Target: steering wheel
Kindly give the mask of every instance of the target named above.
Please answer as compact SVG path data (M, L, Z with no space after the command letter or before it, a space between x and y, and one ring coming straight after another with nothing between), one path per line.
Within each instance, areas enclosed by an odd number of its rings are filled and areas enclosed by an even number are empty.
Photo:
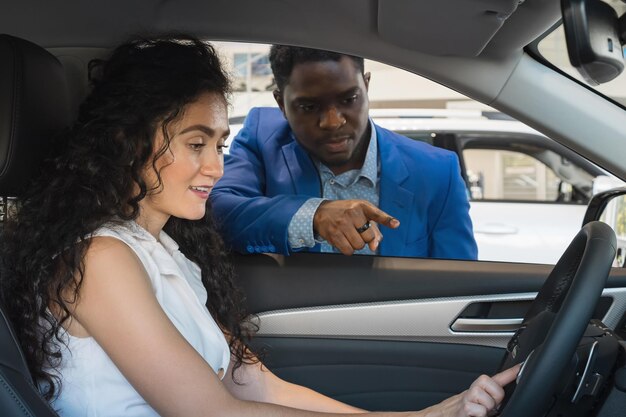
M526 360L516 383L512 383L506 388L507 396L500 417L526 417L543 415L548 408L562 373L570 362L581 338L591 318L606 283L616 252L616 238L612 229L601 221L587 223L574 238L551 272L525 317L521 326L510 341L501 368L504 369Z

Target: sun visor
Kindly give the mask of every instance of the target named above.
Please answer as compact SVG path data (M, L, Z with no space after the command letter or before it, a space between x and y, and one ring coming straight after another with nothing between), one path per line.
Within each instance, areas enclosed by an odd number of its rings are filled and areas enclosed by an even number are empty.
M453 0L378 0L378 31L382 39L404 48L432 55L465 56L478 56L523 0L467 0L463 1ZM427 8L428 13L420 13Z

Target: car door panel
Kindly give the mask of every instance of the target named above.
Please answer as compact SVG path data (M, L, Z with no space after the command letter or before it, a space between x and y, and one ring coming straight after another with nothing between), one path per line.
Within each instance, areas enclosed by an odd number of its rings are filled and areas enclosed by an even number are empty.
M249 310L257 315L259 331L254 343L255 348L266 352L264 362L277 375L291 382L303 384L340 400L368 409L406 410L425 407L464 389L481 373L493 373L497 368L513 329L493 327L495 320L520 318L553 267L545 265L356 256L350 257L332 254L297 254L287 257L271 255L241 256L235 259L239 279L246 295ZM619 325L626 309L626 274L623 269L615 268L596 317L608 318L612 326ZM451 328L460 318L463 326L456 331ZM487 329L475 326L489 320Z
M257 337L254 342L257 349L267 348L265 363L275 374L286 380L312 388L326 395L368 410L390 410L394 411L422 409L466 389L480 373L494 373L503 354L503 349L448 344L422 343L395 341L381 341L345 339Z

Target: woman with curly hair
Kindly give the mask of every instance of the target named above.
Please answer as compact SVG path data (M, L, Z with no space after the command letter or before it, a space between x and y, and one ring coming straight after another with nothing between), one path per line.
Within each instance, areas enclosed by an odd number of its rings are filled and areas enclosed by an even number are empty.
M81 107L78 119L65 138L62 152L48 163L44 177L37 180L17 203L15 215L5 223L3 256L6 271L1 282L2 301L11 319L32 374L46 397L63 416L313 416L323 412L340 414L364 412L299 386L287 383L273 375L246 346L251 328L233 280L233 270L207 207L209 192L222 175L224 141L228 137L227 98L231 85L212 47L190 36L180 35L131 40L117 48L108 59L91 67L92 90ZM405 415L482 416L497 405L504 395L501 387L514 378L516 370L509 370L492 378L482 376L467 391L426 410Z

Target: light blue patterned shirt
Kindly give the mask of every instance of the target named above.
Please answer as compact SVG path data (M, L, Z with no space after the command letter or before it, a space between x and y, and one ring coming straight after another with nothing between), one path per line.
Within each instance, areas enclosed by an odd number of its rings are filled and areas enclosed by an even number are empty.
M321 252L340 252L324 240L316 241L313 231L313 217L320 204L325 200L335 200L358 199L365 200L378 207L379 199L379 182L380 164L378 156L376 130L370 119L371 134L366 156L362 168L348 171L336 176L329 168L314 158L314 161L319 173L323 190L322 198L312 198L306 201L294 215L288 227L288 238L290 246L294 250L313 247L317 242L321 243ZM363 249L355 251L356 254L375 254L366 245Z

